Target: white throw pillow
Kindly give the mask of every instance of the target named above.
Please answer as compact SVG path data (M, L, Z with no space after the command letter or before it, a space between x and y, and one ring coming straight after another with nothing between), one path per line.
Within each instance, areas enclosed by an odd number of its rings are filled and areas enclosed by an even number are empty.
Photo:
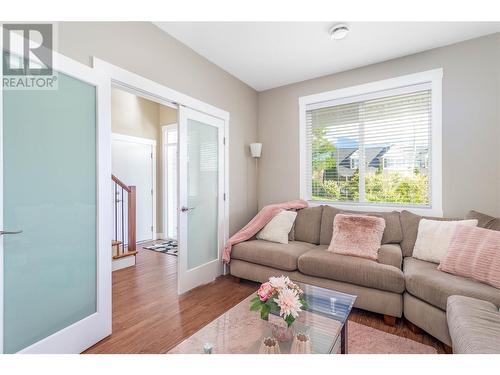
M288 235L294 223L297 213L298 212L292 211L283 211L278 214L257 234L256 238L260 240L265 240L284 244L288 244Z
M446 254L450 244L450 242L455 230L458 225L473 226L477 226L479 220L444 221L421 219L419 224L417 237L413 251L413 257L419 259L439 264Z

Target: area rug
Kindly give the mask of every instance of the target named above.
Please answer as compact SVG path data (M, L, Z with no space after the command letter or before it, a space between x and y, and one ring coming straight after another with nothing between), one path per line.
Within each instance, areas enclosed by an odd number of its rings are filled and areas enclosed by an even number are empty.
M434 347L417 342L413 340L388 333L379 330L354 322L350 321L348 327L348 350L349 354L438 354Z
M160 243L149 246L142 247L145 249L150 250L152 250L160 253L177 256L178 254L177 241L175 240L164 240L166 241Z
M201 354L205 343L212 343L214 350L214 354L258 353L258 343L262 334L262 327L267 324L260 319L248 318L251 314L246 304L244 312L231 310L201 329L169 351L169 354ZM375 329L349 320L348 327L348 354L438 354L435 348L409 339ZM338 341L332 351L340 354L340 341ZM330 325L337 323L330 321Z

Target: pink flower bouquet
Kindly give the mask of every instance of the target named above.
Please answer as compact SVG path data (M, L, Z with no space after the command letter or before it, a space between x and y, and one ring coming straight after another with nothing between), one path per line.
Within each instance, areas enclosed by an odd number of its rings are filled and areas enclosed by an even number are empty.
M300 311L308 307L306 302L303 298L303 291L286 276L279 277L271 277L268 282L263 283L258 290L256 295L251 301L250 311L260 311L261 319L268 320L269 313L275 313L284 319L288 326L292 324L298 316Z

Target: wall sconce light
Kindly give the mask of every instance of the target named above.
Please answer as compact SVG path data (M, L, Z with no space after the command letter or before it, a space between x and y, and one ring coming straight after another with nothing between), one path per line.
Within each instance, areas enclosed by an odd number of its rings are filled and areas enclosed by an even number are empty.
M258 191L258 182L257 184L258 178L258 160L261 156L262 148L262 143L254 143L250 144L250 152L255 161L256 184L256 188ZM256 201L257 207L257 211L259 210L259 206L258 193L257 191L257 197Z
M255 158L259 158L261 157L262 147L262 143L252 143L251 145L250 143L250 148L251 156Z

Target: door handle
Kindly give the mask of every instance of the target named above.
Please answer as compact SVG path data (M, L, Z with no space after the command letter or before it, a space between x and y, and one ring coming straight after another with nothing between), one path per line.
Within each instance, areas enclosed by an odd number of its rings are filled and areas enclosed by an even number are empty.
M194 209L197 207L187 207L183 206L182 208L181 206L181 211L184 212L186 212Z
M0 236L4 235L19 234L23 232L24 231L20 230L18 231L0 231Z

